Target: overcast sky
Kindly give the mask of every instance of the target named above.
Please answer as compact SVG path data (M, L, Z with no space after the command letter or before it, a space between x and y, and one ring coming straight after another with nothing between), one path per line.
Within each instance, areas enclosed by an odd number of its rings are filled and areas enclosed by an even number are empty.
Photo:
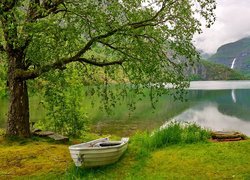
M235 41L247 36L250 36L250 0L216 0L217 2L216 17L216 21L214 25L209 29L203 29L203 33L195 36L194 40L194 44L197 48L202 50L208 53L215 53L218 47L224 44Z

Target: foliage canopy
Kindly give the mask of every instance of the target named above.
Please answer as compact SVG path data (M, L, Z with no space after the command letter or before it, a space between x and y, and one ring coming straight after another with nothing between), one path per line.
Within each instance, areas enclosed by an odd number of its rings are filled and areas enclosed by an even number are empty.
M8 119L10 133L10 129L17 134L22 134L11 122L15 121L14 114L27 122L28 113L21 114L27 107L27 103L19 104L15 101L17 96L26 98L26 80L34 79L40 76L57 69L62 70L66 68L69 63L77 62L82 64L83 76L93 78L93 73L100 73L95 67L103 67L105 84L110 82L128 83L158 89L164 85L160 82L172 82L179 91L188 85L184 82L183 67L194 61L198 56L191 42L194 34L201 31L201 20L204 19L208 28L214 21L215 0L117 0L84 0L1 0L0 5L0 45L1 57L8 65L8 78L11 103ZM157 86L152 87L149 83L161 83ZM106 75L112 77L106 79Z
M130 80L136 82L146 82L151 81L176 83L182 81L180 66L175 60L177 56L183 56L192 61L197 55L191 41L194 33L201 32L200 25L197 16L199 14L206 19L209 27L214 20L213 11L215 7L213 0L208 1L200 0L191 0L174 1L158 0L152 1L138 0L108 1L104 0L100 1L60 0L15 0L13 1L5 0L0 4L1 30L1 50L8 52L8 45L17 50L21 48L25 50L25 59L26 70L18 69L17 75L24 79L32 79L52 69L60 69L70 62L80 62L97 66L106 66L116 64L122 66Z

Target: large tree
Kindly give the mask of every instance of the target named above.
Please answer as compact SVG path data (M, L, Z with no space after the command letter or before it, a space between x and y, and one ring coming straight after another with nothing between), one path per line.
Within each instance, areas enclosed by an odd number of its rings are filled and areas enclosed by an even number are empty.
M177 88L182 88L183 75L182 70L183 65L197 58L197 54L191 42L194 34L201 32L201 21L209 27L214 21L215 0L93 0L0 0L0 43L1 61L7 64L7 83L9 94L9 107L7 125L7 135L13 135L25 137L30 137L29 116L29 106L27 81L34 79L47 73L67 68L67 64L75 62L81 63L85 66L110 67L123 71L129 82L137 84L148 84L152 82L169 82L175 84ZM183 64L175 59L185 59Z

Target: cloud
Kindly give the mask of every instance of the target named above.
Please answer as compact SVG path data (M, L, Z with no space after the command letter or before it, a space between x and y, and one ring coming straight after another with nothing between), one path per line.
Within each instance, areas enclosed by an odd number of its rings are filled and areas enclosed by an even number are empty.
M250 0L217 0L217 8L215 12L216 14L216 21L214 25L210 29L204 28L202 34L195 35L194 40L194 44L197 48L202 50L207 53L215 53L216 51L221 45L238 40L247 36L250 36L250 25L249 21L250 17Z

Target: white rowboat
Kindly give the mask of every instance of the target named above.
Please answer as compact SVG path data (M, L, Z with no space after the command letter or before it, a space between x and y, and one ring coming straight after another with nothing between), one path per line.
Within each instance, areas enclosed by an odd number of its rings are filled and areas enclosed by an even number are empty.
M111 164L119 160L119 159L123 154L127 148L129 138L123 138L119 141L109 141L109 138L103 138L95 140L88 142L70 146L69 148L71 156L74 162L77 167L93 167L106 165Z

